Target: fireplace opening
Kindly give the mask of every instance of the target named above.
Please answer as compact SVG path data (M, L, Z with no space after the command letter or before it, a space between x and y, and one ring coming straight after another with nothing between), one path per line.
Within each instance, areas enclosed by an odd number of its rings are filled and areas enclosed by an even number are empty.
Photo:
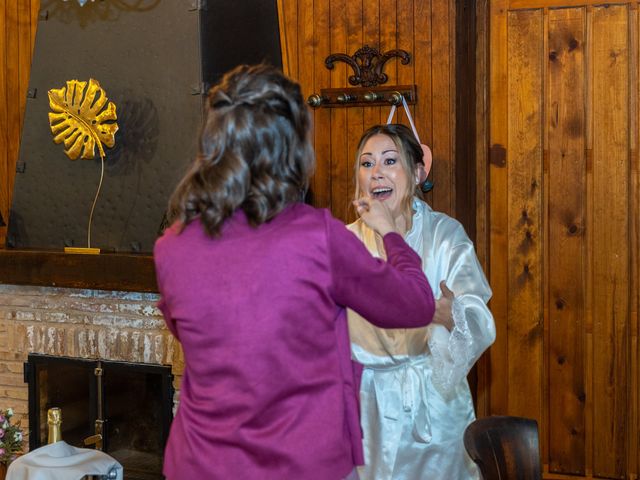
M98 448L112 456L124 466L124 479L139 480L162 479L162 465L163 453L172 419L173 397L173 377L169 366L142 364L101 360L89 360L34 354L30 354L24 366L25 380L28 384L29 420L29 445L30 451L48 443L47 410L52 407L59 407L62 411L62 439L70 445L87 448Z

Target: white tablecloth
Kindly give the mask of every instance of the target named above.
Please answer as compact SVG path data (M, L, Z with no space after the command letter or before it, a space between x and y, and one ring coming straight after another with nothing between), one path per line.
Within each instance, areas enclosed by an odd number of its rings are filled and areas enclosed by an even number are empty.
M36 449L18 458L9 465L6 480L79 480L88 475L107 475L114 470L116 480L123 480L123 466L112 457L101 451L90 449L73 447L62 440Z

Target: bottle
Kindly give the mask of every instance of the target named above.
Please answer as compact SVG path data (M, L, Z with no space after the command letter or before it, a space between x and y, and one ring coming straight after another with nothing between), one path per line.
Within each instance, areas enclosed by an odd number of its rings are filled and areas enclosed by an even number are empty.
M47 412L48 434L48 445L62 440L61 429L62 417L61 413L61 409L57 407L49 408Z

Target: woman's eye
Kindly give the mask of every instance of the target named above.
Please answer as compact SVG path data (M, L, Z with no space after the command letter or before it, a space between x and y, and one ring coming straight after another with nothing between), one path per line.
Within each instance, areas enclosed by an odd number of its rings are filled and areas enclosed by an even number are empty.
M395 164L397 160L394 158L389 158L385 159L385 164L387 165L391 165Z
M367 168L369 168L374 164L370 161L366 160L361 162L361 166Z

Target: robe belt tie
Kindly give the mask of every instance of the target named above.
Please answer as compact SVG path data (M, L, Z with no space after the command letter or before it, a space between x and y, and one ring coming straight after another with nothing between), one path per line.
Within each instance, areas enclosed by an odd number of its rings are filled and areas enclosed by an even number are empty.
M400 393L403 412L411 412L414 435L424 443L430 443L432 438L431 423L427 398L427 383L431 375L430 370L424 368L426 364L426 357L409 360L396 365L370 367L374 372L374 376L381 375L387 377L392 374L394 380L400 385ZM379 401L378 406L384 418L397 421L399 414L393 400L386 400L381 406ZM391 392L395 395L389 396L383 390L382 394L383 398L387 397L396 398L397 392ZM418 405L413 401L418 393ZM388 390L390 385L385 381ZM392 381L391 386L396 383Z

